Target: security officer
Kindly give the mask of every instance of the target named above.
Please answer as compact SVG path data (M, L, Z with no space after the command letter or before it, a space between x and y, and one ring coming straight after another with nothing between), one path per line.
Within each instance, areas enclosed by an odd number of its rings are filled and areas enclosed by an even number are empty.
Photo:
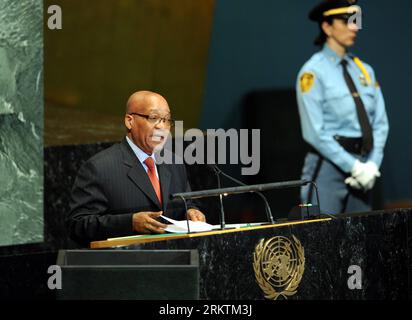
M315 43L323 48L313 55L304 65L299 73L297 83L297 98L303 136L311 148L305 159L302 175L302 179L315 181L318 188L322 213L334 214L346 212L371 211L371 190L380 174L379 168L383 158L383 152L389 129L383 96L372 67L347 51L354 44L359 30L358 24L361 20L361 10L356 1L340 0L321 1L309 14L309 18L319 24L320 34ZM301 188L302 203L316 203L313 185Z

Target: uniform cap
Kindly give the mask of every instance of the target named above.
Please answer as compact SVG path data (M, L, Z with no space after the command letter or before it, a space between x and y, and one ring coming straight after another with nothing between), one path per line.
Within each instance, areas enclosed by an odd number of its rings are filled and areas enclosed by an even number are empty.
M361 9L357 6L356 7L357 0L324 0L311 10L309 14L309 19L313 21L321 22L329 17L339 17L348 18L352 15Z

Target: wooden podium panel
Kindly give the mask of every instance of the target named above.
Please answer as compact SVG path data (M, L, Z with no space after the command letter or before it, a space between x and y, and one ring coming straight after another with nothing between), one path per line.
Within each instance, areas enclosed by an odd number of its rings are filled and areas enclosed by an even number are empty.
M318 219L297 221L274 224L256 225L258 224L243 224L237 225L238 227L234 228L230 228L223 230L215 230L206 232L190 233L174 233L150 235L139 235L124 237L112 238L100 241L95 241L90 243L90 248L95 249L100 249L113 247L126 246L135 244L139 244L169 240L188 238L203 237L207 236L224 234L238 232L246 232L254 230L273 228L277 228L296 225L323 222L332 220L330 218Z

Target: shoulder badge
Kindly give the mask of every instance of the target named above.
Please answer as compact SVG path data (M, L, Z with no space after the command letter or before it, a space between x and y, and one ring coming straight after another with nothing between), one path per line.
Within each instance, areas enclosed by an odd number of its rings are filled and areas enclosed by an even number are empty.
M302 93L306 93L310 91L312 88L315 81L315 74L311 72L306 72L302 74L300 78L300 88Z

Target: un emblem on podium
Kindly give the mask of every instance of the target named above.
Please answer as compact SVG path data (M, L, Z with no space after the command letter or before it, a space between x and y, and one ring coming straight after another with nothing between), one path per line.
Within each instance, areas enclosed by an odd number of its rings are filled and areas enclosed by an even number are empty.
M305 264L304 249L298 239L292 235L292 241L285 237L281 236L274 237L268 240L262 239L256 247L253 256L253 266L257 283L265 294L265 298L275 300L280 296L286 298L295 294L303 276Z

